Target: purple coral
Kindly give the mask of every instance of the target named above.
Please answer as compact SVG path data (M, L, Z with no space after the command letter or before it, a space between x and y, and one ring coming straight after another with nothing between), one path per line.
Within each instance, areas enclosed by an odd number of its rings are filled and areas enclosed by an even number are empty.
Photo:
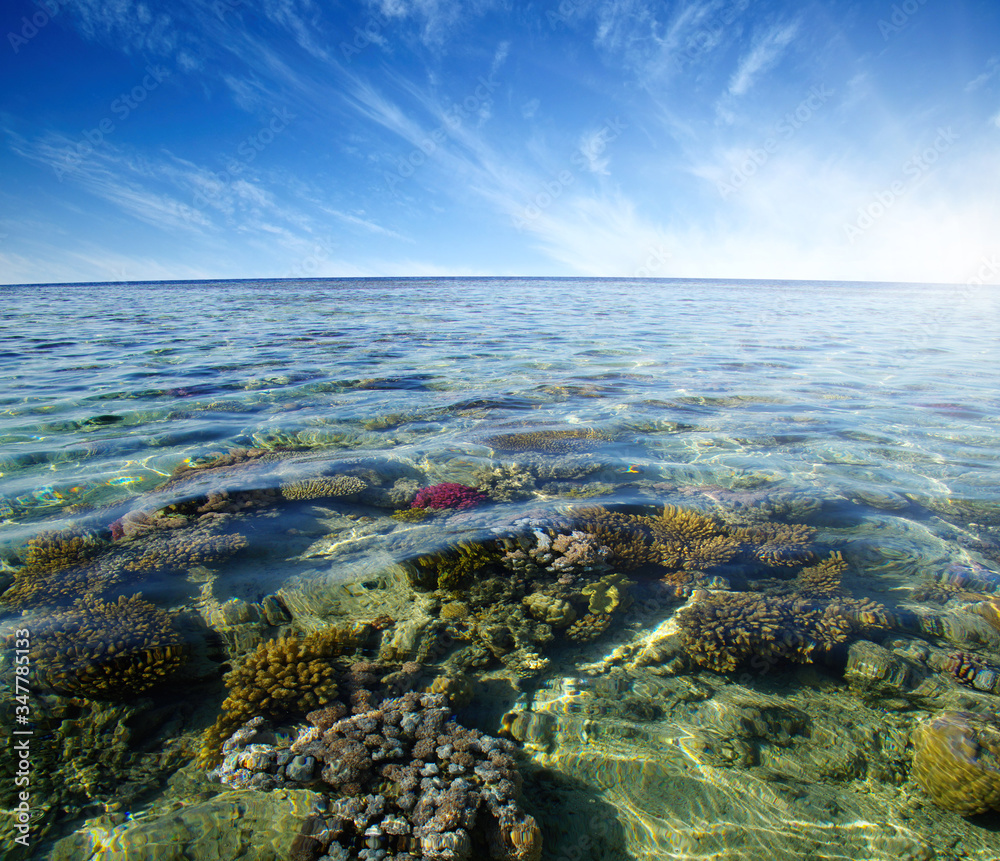
M457 483L443 483L423 488L418 491L411 507L427 509L468 509L478 506L488 498L487 494L468 486Z

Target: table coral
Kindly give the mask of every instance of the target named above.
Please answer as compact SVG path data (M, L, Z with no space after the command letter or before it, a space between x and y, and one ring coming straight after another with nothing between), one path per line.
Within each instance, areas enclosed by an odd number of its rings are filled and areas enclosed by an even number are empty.
M187 658L187 648L170 615L136 595L108 603L92 597L80 599L69 608L32 623L30 662L41 685L62 694L100 700L126 699L145 692L165 681L182 667Z
M1000 811L1000 724L987 716L958 711L943 711L921 722L913 733L914 755L912 775L917 783L939 807L966 816L983 813L991 809Z

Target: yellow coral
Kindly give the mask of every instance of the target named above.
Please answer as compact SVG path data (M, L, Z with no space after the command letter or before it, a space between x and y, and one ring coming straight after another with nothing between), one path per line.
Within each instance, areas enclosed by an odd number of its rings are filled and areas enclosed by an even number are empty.
M734 535L757 560L769 566L796 566L812 559L814 554L808 545L813 541L816 529L802 524L792 524L764 522L737 528Z
M230 692L223 704L222 714L206 732L198 760L205 768L220 762L222 746L232 733L250 718L259 715L276 720L298 717L325 705L335 697L337 692L336 675L331 659L342 651L342 636L338 630L313 633L301 639L295 634L263 643L226 677L226 685Z
M475 542L461 542L443 551L418 557L411 564L409 574L413 585L428 588L456 589L481 570L499 561L502 555L495 547L485 543Z

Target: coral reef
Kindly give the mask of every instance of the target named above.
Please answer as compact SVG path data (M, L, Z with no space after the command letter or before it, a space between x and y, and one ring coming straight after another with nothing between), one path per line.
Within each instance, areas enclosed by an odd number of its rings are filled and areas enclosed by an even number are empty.
M423 488L418 491L410 507L414 508L433 509L447 509L462 510L477 507L489 498L486 494L466 485L452 482L447 482Z
M80 599L69 608L32 623L30 661L40 685L61 694L99 700L121 700L146 692L175 674L187 660L187 649L171 615L136 596L122 597L115 602L106 602L91 597Z
M678 612L677 621L687 653L700 665L719 672L733 671L741 664L752 660L766 665L775 661L812 662L814 652L827 651L838 643L846 642L851 635L886 627L884 607L866 599L812 599L799 596L771 597L756 593L708 593L700 590L692 596L694 600Z
M609 550L607 561L617 570L631 571L660 560L652 544L647 519L641 516L614 512L599 506L577 509L573 512L575 527L596 537L600 544Z
M347 497L361 493L369 487L369 483L356 476L350 475L337 475L333 476L304 479L280 485L281 494L287 500L307 500L342 497Z
M921 722L913 732L914 756L912 773L916 782L939 807L966 816L983 813L991 809L1000 810L1000 724L986 716L960 711L943 711Z
M566 631L566 639L577 642L589 642L597 639L607 631L611 622L611 615L588 613L568 627Z
M507 542L507 549L501 560L504 566L515 572L530 576L544 571L566 577L594 573L603 573L611 569L607 561L612 552L600 542L597 536L578 530L567 533L534 529L529 538Z
M563 429L508 433L491 436L482 441L497 452L541 452L558 454L585 451L592 449L601 442L612 439L612 435L590 429Z
M219 534L201 524L189 528L154 533L128 547L126 553L120 560L120 570L141 576L164 571L185 571L197 565L209 565L217 563L248 546L247 538L237 534Z
M103 542L91 535L65 531L39 535L28 542L22 566L15 571L13 584L0 596L0 603L17 608L42 605L63 604L97 589L105 577L91 564L105 547Z
M292 635L263 643L226 676L226 683L229 693L222 705L223 712L206 733L198 760L204 765L211 765L218 761L223 743L236 729L252 717L261 716L277 719L300 717L332 701L338 692L336 670L330 660L342 652L341 638L336 630L316 633L302 638Z
M429 515L428 510L420 508L405 508L395 511L390 517L401 522L420 522L426 519Z
M524 598L522 602L533 618L546 623L557 629L565 627L575 621L577 615L572 605L566 600L539 592L535 592Z
M513 743L464 728L451 718L447 700L443 695L410 693L383 701L370 710L345 718L340 710L316 710L307 715L311 726L300 731L289 747L277 747L275 736L258 717L243 727L225 743L225 760L215 774L230 786L293 787L305 785L333 790L338 796L309 830L310 858L327 851L331 857L374 858L435 859L461 861L488 857L497 861L539 861L543 840L537 823L519 807L521 779L512 756Z
M635 585L619 572L602 577L599 581L589 584L582 589L582 595L588 599L588 612L597 615L607 615L619 608L626 609L631 605L631 596L629 588Z
M739 541L729 534L717 521L696 511L665 505L661 513L655 517L643 518L649 529L655 560L662 566L675 571L690 571L701 570L726 563L735 556L739 549Z
M762 564L773 567L798 566L812 559L814 555L809 545L813 541L816 529L802 524L760 522L734 529L734 535L744 546L744 550L749 553Z
M523 467L516 464L503 464L498 466L476 469L473 474L476 488L485 493L493 500L499 502L507 502L531 498L535 495L535 479L532 473Z
M408 567L408 571L412 585L424 588L440 588L455 589L465 584L477 573L499 561L502 554L493 544L476 542L458 543L451 548L435 553L417 557Z

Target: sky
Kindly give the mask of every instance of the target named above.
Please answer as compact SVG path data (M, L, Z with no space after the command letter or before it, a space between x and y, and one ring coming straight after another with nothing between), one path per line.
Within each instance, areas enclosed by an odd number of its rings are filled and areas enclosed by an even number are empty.
M994 1L804 2L601 0L362 0L4 0L0 28L0 283L246 278L505 275L718 278L1000 283L1000 5Z

